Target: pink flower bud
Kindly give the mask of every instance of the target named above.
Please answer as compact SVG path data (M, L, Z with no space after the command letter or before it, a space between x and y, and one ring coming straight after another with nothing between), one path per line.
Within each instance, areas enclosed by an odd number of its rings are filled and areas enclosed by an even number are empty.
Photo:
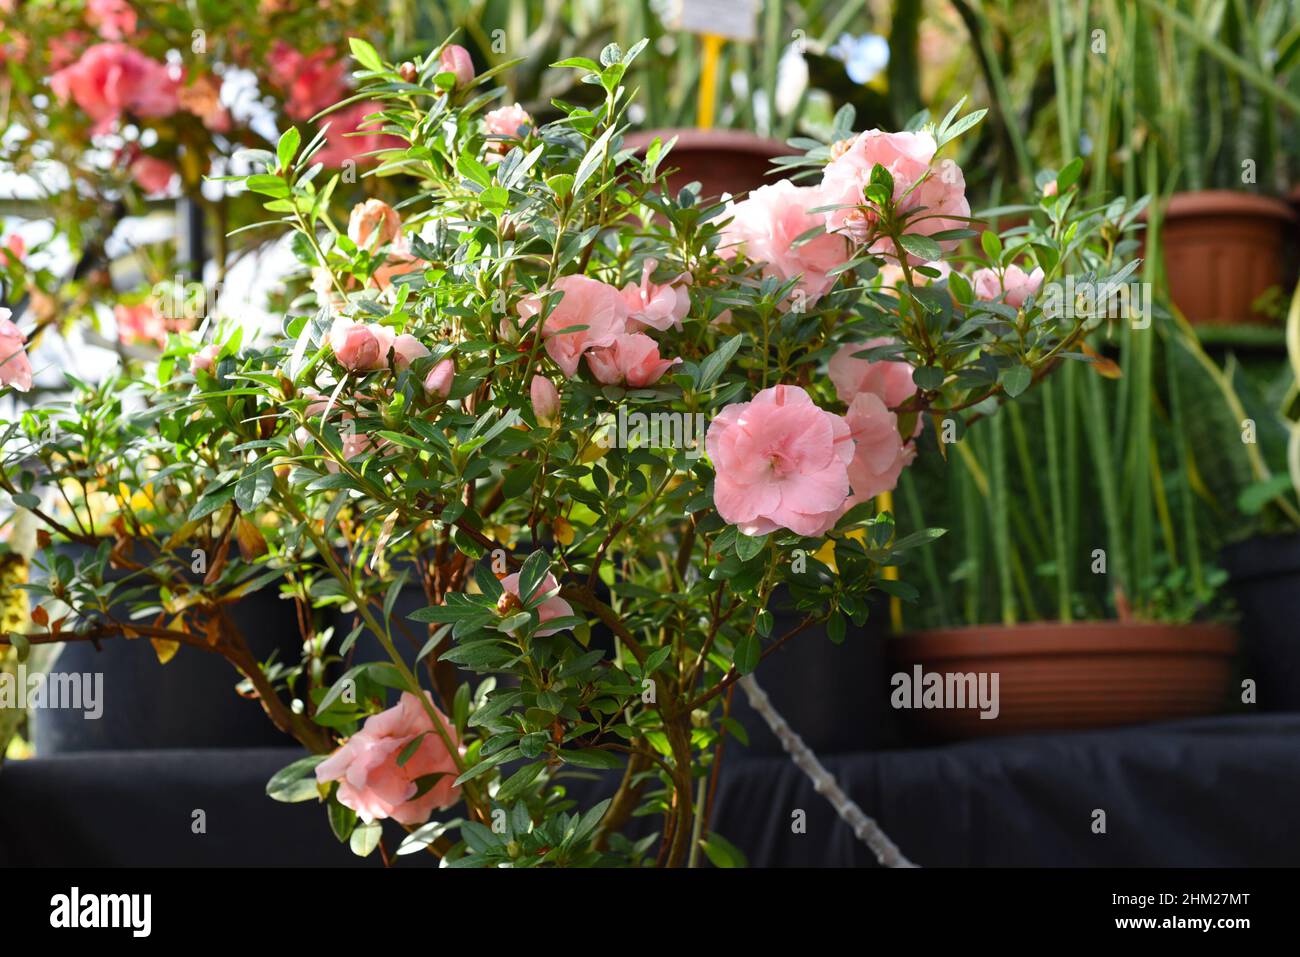
M445 359L435 365L424 380L423 386L426 393L446 398L450 392L452 386L454 373L454 366L451 359Z
M530 385L530 396L535 417L540 424L546 427L552 426L557 419L560 409L560 397L555 385L546 377L536 374L532 379Z
M457 87L463 87L472 81L476 75L470 54L464 47L457 45L449 45L444 48L439 57L439 66L440 72L449 72L455 74Z

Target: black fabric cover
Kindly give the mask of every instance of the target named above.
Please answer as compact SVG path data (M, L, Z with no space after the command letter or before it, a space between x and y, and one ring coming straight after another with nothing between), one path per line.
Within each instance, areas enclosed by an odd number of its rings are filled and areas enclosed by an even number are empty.
M911 858L923 866L1296 866L1300 858L1300 714L1210 718L1118 730L1007 738L935 748L828 756L825 763L867 813L873 815ZM280 805L264 795L269 776L301 754L293 748L191 751L103 752L8 763L0 773L0 865L101 865L258 866L379 865L378 855L360 862L332 838L322 809L313 804ZM784 757L745 756L733 748L725 759L714 827L744 850L754 866L863 866L875 862L801 773ZM569 789L583 801L612 788L612 777L575 779ZM192 834L192 811L205 810L207 834ZM806 810L807 833L792 834L792 814ZM1106 811L1106 834L1092 832L1094 809ZM430 854L399 858L402 866L434 864ZM637 825L653 830L658 821L642 819Z

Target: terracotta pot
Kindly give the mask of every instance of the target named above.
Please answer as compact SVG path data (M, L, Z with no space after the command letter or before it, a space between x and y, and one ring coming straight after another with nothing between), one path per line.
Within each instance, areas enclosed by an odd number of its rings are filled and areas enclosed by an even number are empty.
M891 642L891 656L899 670L913 679L918 664L925 673L990 675L998 676L997 717L985 720L977 707L900 709L905 721L913 721L935 736L952 739L1038 731L1084 729L1187 717L1216 712L1224 705L1238 638L1230 626L1212 623L1183 625L1103 621L1064 624L1058 622L937 629L910 634Z
M796 155L798 151L776 140L766 139L743 130L663 129L631 134L625 138L625 147L643 150L658 136L665 144L675 135L677 141L661 168L679 170L668 177L669 186L674 194L690 182L700 181L703 198L715 198L726 192L734 195L780 180L781 175L768 175L772 157Z
M1266 290L1284 282L1283 247L1289 227L1295 220L1295 214L1286 201L1228 189L1177 193L1172 196L1164 215L1162 237L1171 297L1192 323L1234 324L1269 321L1251 310L1252 303Z

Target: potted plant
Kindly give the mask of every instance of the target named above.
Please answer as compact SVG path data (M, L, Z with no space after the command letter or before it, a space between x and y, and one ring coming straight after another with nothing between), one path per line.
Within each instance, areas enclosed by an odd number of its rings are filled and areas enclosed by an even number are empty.
M1296 382L1300 380L1300 289L1292 297L1287 323L1288 361L1276 383L1262 384L1231 360L1222 368L1197 348L1196 353L1221 408L1199 418L1194 428L1202 446L1219 454L1210 471L1214 490L1232 522L1222 559L1229 576L1229 588L1240 611L1246 676L1255 683L1254 704L1263 711L1300 711L1300 654L1292 629L1294 605L1300 592L1300 427L1296 420Z
M1046 197L1027 233L1005 251L1003 277L976 276L975 285L998 302L1023 299L1049 311L1066 301L1088 311L1094 336L1075 363L1041 387L1031 400L1001 409L972 425L953 447L941 475L904 476L903 495L915 522L951 516L957 532L925 559L930 592L948 596L922 614L908 612L911 630L893 643L895 707L928 732L950 738L1134 723L1214 712L1225 704L1237 639L1232 628L1219 620L1222 573L1208 566L1204 506L1193 493L1185 422L1191 389L1170 337L1175 320L1158 304L1144 316L1127 294L1112 296L1089 277L1112 273L1111 255L1132 245L1132 239L1113 244L1134 226L1135 209L1112 221L1110 242L1081 250L1077 274L1028 273L1037 241L1055 198ZM1156 410L1168 417L1167 428L1155 430ZM964 688L962 675L985 683ZM1117 347L1119 362L1102 353ZM961 702L942 695L962 691ZM1153 375L1163 367L1163 384Z
M369 200L336 224L315 157L325 141L288 130L244 182L296 237L295 303L272 342L251 344L221 330L171 338L158 366L138 374L139 411L125 418L140 444L127 454L139 487L166 485L170 547L214 544L225 563L189 595L186 620L140 624L151 596L107 593L92 569L66 566L33 593L58 615L22 643L142 636L212 645L242 670L264 710L308 752L268 782L272 798L321 801L335 835L359 854L429 851L451 866L740 863L744 858L707 820L723 742L737 731L726 705L735 686L762 704L754 669L818 626L835 642L868 620L872 591L908 592L883 574L936 536L929 528L901 537L878 499L911 463L920 424L1018 397L1078 347L1087 322L980 300L965 280L940 281L958 243L973 238L960 170L937 154L981 117L953 111L917 130L860 133L809 188L785 182L728 208L664 190L657 158L626 150L627 69L645 45L604 50L598 65L569 64L604 95L598 107L567 106L556 123L523 123L461 48L446 44L409 63L389 63L366 41L353 40L361 95L381 105L385 129L405 142L378 155L379 172L400 168L420 179L403 211ZM342 607L361 621L346 634L315 630L304 613L298 664L254 662L219 618L228 587L251 576L277 582L305 613ZM103 457L54 454L85 439L42 430L40 410L13 425L2 485L18 505L58 528L40 502ZM1074 208L1065 176L1054 232L1043 237L1038 254L1063 263L1106 227L1099 213ZM901 858L768 708L786 746L889 864ZM616 771L613 797L578 809L565 797L567 776ZM387 657L332 670L366 632ZM393 610L414 578L427 602L399 622ZM660 833L637 839L623 833L633 814L662 820ZM785 590L798 620L778 632L772 598ZM399 646L410 627L419 649L413 663ZM993 238L978 258L998 260Z

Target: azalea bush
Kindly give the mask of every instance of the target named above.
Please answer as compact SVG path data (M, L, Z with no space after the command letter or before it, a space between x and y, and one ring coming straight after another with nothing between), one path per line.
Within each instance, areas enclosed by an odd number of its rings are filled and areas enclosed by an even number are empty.
M267 236L247 229L261 214L257 203L209 180L237 168L240 149L273 143L281 130L298 125L315 133L314 115L351 94L345 36L391 33L388 16L363 4L336 5L323 17L320 4L298 0L228 0L179 4L164 0L36 0L0 12L0 75L6 127L0 167L39 204L38 217L52 228L31 250L17 235L6 237L5 258L33 261L11 304L23 295L36 332L84 321L99 327L111 309L120 341L149 353L164 346L168 333L192 329L202 308L188 308L186 297L199 298L193 290L169 289L180 272L185 278L202 269L204 250L150 240L131 251L139 279L126 289L110 275L105 245L123 218L146 215L159 201L186 197L205 218L217 274L206 281L220 284L237 254L257 248ZM318 160L344 172L339 197L354 192L369 150L386 144L379 133L355 135L370 107L360 99L335 114ZM68 257L81 263L75 270L50 265Z
M538 865L736 863L737 851L708 825L713 769L724 739L744 732L728 715L733 686L788 640L842 640L865 621L873 588L911 599L914 588L881 575L938 533L929 529L901 539L880 499L913 459L922 429L957 442L967 416L989 413L1070 358L1095 319L1085 312L1045 308L1047 287L1066 273L1099 280L1123 210L1084 205L1075 186L1079 163L1046 174L1033 222L997 236L971 217L960 168L943 151L981 116L918 117L914 130L853 133L851 111L839 113L834 142L809 151L785 180L725 202L663 188L671 144L655 142L640 156L622 145L630 97L622 77L644 45L556 63L602 93L598 107L563 106L563 118L538 126L451 44L399 65L354 40L359 96L381 107L371 120L399 145L375 156L374 177L400 173L416 184L395 204L367 200L337 222L325 201L336 180L319 159L327 141L288 131L244 181L292 242L304 278L278 335L260 342L211 322L194 335L174 335L150 375L82 386L71 402L38 406L4 427L3 490L45 523L48 537L85 544L80 559L49 550L37 592L43 627L17 643L121 636L207 648L227 655L272 718L311 752L269 783L273 798L323 801L334 832L361 854L378 847L388 818L409 830L396 852L430 851L454 866ZM229 619L229 604L260 588L276 588L300 610L302 659L257 661ZM578 808L564 789L569 775L609 772L611 799ZM631 817L659 816L658 833L635 841L624 833ZM412 587L424 608L403 619L392 610ZM796 613L793 628L774 628L777 596ZM357 656L363 634L385 650L378 662ZM326 627L331 608L355 626ZM21 330L5 346L21 356Z

